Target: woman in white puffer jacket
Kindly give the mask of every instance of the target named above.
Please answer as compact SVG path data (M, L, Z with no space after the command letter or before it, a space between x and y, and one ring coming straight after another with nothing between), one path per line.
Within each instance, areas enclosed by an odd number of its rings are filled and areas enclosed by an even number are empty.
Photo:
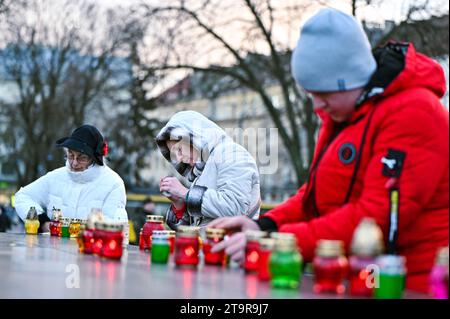
M28 185L20 189L15 196L15 208L20 218L24 221L30 208L34 206L39 214L47 213L48 218L52 218L51 214L53 207L61 209L64 217L86 219L92 208L102 209L105 220L120 221L127 221L128 217L125 209L126 201L126 195L124 183L119 175L105 165L104 160L107 150L106 145L100 132L94 127L90 125L84 125L74 130L70 137L63 138L57 141L56 146L65 148L67 158L65 167L58 168L50 172Z
M156 137L157 144L164 158L169 161L181 176L175 177L165 177L161 179L160 191L168 197L172 202L166 216L166 223L175 230L178 225L185 225L204 226L217 217L244 215L254 219L258 219L261 203L259 174L255 160L245 148L235 142L216 124L201 114L193 111L182 111L174 115Z

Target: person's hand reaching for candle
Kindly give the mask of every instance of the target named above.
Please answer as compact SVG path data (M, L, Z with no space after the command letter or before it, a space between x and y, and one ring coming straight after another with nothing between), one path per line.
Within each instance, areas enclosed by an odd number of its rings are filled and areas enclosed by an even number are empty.
M243 262L245 255L246 238L244 232L247 230L260 230L259 226L254 221L249 218L245 216L236 216L232 217L227 217L219 218L211 222L208 226L212 228L217 228L224 229L229 232L237 232L232 235L226 240L222 241L217 244L213 246L211 252L216 252L224 250L226 254L230 256L231 260L239 263Z

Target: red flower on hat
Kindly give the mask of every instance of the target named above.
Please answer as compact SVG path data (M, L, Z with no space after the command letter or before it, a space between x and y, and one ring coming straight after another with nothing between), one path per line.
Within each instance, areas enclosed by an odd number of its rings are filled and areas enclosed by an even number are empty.
M103 156L107 156L108 152L108 146L106 142L107 141L103 142Z

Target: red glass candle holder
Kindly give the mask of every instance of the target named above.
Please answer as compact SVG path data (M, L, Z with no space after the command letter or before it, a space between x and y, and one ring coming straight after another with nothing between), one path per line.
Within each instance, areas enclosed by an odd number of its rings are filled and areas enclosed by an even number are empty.
M270 256L273 249L274 248L275 240L271 238L263 238L259 240L260 247L259 256L259 260L258 279L263 281L267 281L270 280L270 271L269 266Z
M85 229L82 234L83 241L84 245L84 253L87 254L92 254L94 251L95 240L94 239L94 230L92 229Z
M373 297L373 285L369 284L369 266L375 264L376 262L375 258L369 256L365 257L361 256L351 256L349 259L349 267L350 265L349 274L349 293L354 296Z
M259 255L260 249L259 240L267 236L267 232L261 231L246 231L245 233L247 241L246 245L245 252L244 268L246 272L252 272L257 273L259 269Z
M175 241L175 264L178 266L197 266L199 261L199 241L198 237L199 227L182 226L178 227L177 235Z
M154 229L155 230L165 230L163 222L164 218L165 217L158 215L147 215L146 219L146 223L144 225L142 230L142 234L140 236L140 249L143 250L150 250L151 248L151 237Z
M143 238L142 234L143 230L141 227L139 234L139 248L140 250L144 250L145 246L144 236Z
M170 254L173 254L175 249L175 244L176 232L174 231L168 231L169 233L169 238L168 238L170 250Z
M95 224L95 228L93 232L94 243L93 246L92 252L97 255L101 256L102 254L103 245L104 231L106 224L102 222L96 222Z
M325 240L320 240L316 252L313 262L314 273L315 275L314 292L319 293L332 293L341 294L345 293L345 289L344 280L347 276L348 270L348 263L347 259L343 254L343 244L341 241Z
M205 264L222 266L226 264L225 255L223 250L218 252L212 253L211 250L214 245L220 242L224 239L225 234L225 230L212 228L206 228L206 239L203 243L203 248L204 258Z
M52 220L51 222L50 220L49 228L51 236L59 236L60 231L61 223L59 220Z
M123 241L124 237L123 230L123 224L115 223L107 223L103 233L102 251L101 256L112 259L119 259L122 257L123 249Z

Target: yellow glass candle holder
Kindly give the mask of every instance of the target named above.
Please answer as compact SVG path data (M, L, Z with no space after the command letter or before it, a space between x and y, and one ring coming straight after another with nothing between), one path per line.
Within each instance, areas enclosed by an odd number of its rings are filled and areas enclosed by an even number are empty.
M27 219L26 218L25 225L25 229L27 234L37 234L40 224L39 220Z
M70 238L77 238L79 234L80 230L81 222L81 220L76 218L74 219L72 219L69 226L69 230Z

